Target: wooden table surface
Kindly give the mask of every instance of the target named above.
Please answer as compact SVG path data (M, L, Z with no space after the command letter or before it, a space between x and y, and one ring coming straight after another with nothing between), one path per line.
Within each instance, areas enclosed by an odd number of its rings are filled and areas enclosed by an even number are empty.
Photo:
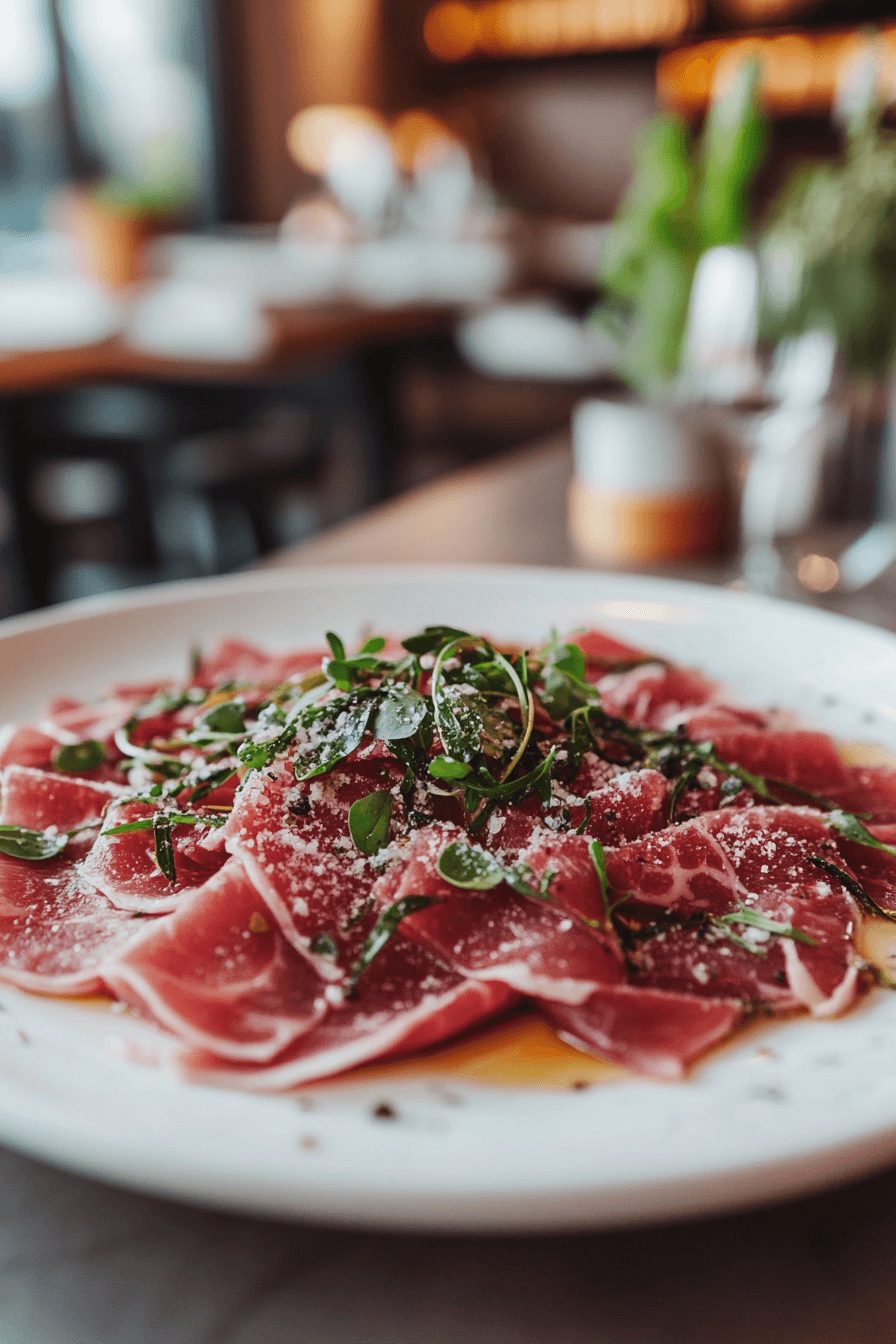
M347 303L333 303L304 307L267 309L274 333L271 350L260 358L243 361L169 358L140 351L118 337L84 347L53 350L0 352L0 396L21 395L75 382L120 380L175 382L245 382L285 375L297 360L323 358L393 340L408 339L448 328L454 309L441 305L382 309Z

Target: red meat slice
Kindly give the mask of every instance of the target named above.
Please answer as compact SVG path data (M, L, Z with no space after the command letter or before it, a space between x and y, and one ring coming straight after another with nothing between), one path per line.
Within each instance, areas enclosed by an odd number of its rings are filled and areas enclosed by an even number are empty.
M633 844L606 853L607 875L615 900L629 892L640 904L659 906L682 913L705 912L721 914L736 908L737 878L722 846L711 836L698 819L645 837Z
M640 662L652 656L601 631L590 630L573 634L567 637L567 642L576 644L585 655L589 679L595 680L603 673L619 664Z
M373 894L382 906L411 895L436 896L438 903L406 917L401 924L406 937L422 942L460 974L471 979L502 983L521 993L572 1003L581 1003L598 984L617 982L625 976L622 959L614 938L591 929L550 901L517 895L504 884L484 893L463 891L446 882L436 870L438 857L447 842L462 839L462 832L444 824L418 830L398 865L374 886ZM576 892L575 900L587 904L588 894ZM593 918L602 913L595 899Z
M896 823L896 769L887 766L879 767L845 766L846 782L841 786L834 786L827 795L845 811L870 815L871 824L876 823L890 825Z
M102 978L117 997L158 1021L191 1046L236 1059L266 1062L319 1022L328 1009L323 983L304 959L289 946L273 922L265 918L262 902L238 860L232 859L168 917L153 922L136 941L101 967Z
M670 668L654 663L638 667L624 673L609 675L599 682L603 707L610 713L640 726L661 729L669 729L686 720L690 714L717 701L721 694L721 688L698 672L685 669Z
M799 1007L801 1002L789 987L783 939L769 940L752 952L732 941L721 927L708 924L702 927L676 926L666 928L638 945L630 954L634 985L701 997L722 998L785 1011ZM743 929L730 930L739 934Z
M327 979L339 979L349 966L313 952L310 945L321 933L335 939L340 929L352 924L368 899L376 873L370 858L358 852L349 835L348 814L351 803L378 789L394 789L404 772L397 762L382 755L347 761L325 776L298 785L291 761L278 761L274 767L253 773L245 784L223 833L226 849L240 858L287 940Z
M98 991L102 984L96 968L105 957L129 944L141 930L141 924L130 914L114 908L105 897L85 881L74 864L63 857L41 862L28 862L0 855L0 980L25 989L53 995L79 995Z
M716 812L608 857L608 873L618 891L626 877L639 903L664 902L685 915L702 910L714 916L744 908L805 936L801 939L736 922L726 928L749 947L733 946L724 926L664 930L640 946L633 959L650 984L697 994L709 992L768 1002L782 1008L802 1004L818 1016L839 1013L855 995L858 964L852 943L858 916L849 894L808 863L809 856L832 848L831 831L823 816L805 808L759 807L739 812ZM722 855L733 881L709 903L686 876L689 864L702 857L699 838L702 831ZM642 864L640 883L634 860L652 845L651 864ZM705 883L706 861L700 864L701 881ZM682 849L681 836L687 832L687 847ZM661 891L664 880L670 883L668 892Z
M113 784L97 783L18 765L9 765L2 771L2 808L0 812L0 824L27 827L33 829L67 831L92 823L99 825L104 811L121 792L121 788Z
M0 731L0 767L5 767L13 764L45 769L50 769L53 755L60 745L58 739L31 727L7 723Z
M201 664L192 684L211 689L229 681L275 685L306 672L320 669L322 658L330 656L328 651L301 651L282 654L272 654L242 640L230 639L222 642Z
M669 790L668 780L656 770L646 769L619 774L607 785L588 795L590 814L584 833L608 846L617 846L633 841L662 828L665 823ZM571 811L572 824L577 827L585 820L585 807L573 807Z
M577 1007L556 1004L540 1005L544 1016L563 1039L577 1048L624 1065L637 1072L665 1079L679 1079L684 1073L687 1065L731 1032L742 1018L742 1006L736 1001L719 998L695 998L658 989L616 985L601 987L583 1004Z
M163 913L174 909L223 865L226 856L222 850L210 850L201 844L203 824L172 824L171 833L175 854L176 882L170 882L156 863L154 832L150 829L115 835L107 833L114 827L153 816L155 810L148 804L127 800L113 805L106 815L104 826L84 863L83 870L85 878L108 897L113 904L121 909L149 913Z
M512 1004L517 998L506 986L466 980L448 969L398 933L360 978L357 996L331 1008L325 1018L265 1067L228 1062L207 1051L191 1051L180 1061L184 1074L203 1082L258 1091L280 1090L339 1073L365 1062L424 1049L488 1019Z
M752 729L744 727L719 730L710 735L719 756L727 762L740 765L755 774L784 782L830 798L849 783L849 775L831 738L820 732L793 730Z

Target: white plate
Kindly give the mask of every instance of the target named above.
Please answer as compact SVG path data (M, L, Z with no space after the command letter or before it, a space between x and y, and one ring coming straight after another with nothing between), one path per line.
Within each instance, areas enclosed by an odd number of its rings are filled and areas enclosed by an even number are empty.
M237 1210L388 1228L523 1230L604 1226L734 1208L842 1181L896 1159L896 994L878 990L843 1019L758 1026L702 1064L680 1085L628 1079L582 1091L544 1092L427 1081L329 1083L286 1096L255 1097L185 1084L154 1064L167 1052L169 1038L126 1015L0 989L0 1139L51 1161L137 1188ZM317 642L326 628L350 640L371 628L400 632L443 621L526 641L593 623L725 680L756 705L795 705L807 719L849 738L863 737L896 748L896 636L813 610L689 584L546 570L414 566L273 572L160 588L63 607L0 625L0 719L32 715L52 692L97 695L110 680L182 674L191 645L231 633L280 649ZM399 1113L394 1120L376 1119L372 1109L385 1100Z

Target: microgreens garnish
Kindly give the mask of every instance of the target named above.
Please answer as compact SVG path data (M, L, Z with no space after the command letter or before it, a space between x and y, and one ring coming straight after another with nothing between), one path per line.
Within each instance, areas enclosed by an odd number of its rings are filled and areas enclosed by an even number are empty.
M346 982L346 993L349 998L354 994L360 977L395 934L402 920L408 916L437 902L438 898L414 895L402 898L387 908L381 915L367 939L360 955L353 967Z
M76 743L64 745L57 749L52 758L53 767L60 773L79 774L96 768L106 760L106 749L102 742L90 739Z

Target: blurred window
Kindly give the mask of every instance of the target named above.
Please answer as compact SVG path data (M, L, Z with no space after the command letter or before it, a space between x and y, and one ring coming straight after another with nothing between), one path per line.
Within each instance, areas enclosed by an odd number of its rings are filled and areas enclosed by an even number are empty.
M48 0L0 0L0 195L0 229L32 230L39 222L48 191L65 169L58 91L58 64Z
M49 196L58 185L71 178L117 177L131 186L137 198L173 197L185 201L198 201L205 219L217 212L208 184L213 182L212 121L210 105L210 5L203 0L0 0L0 232L34 230L42 225Z

